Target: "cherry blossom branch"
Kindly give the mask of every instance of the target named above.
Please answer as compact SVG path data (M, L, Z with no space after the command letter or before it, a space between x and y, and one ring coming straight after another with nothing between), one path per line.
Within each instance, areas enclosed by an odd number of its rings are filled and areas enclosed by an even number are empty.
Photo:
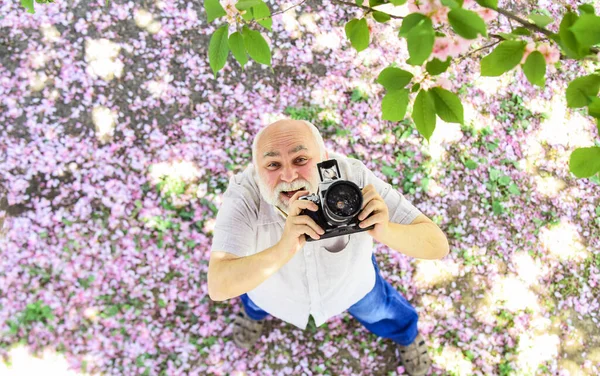
M511 19L522 24L526 28L533 31L538 32L545 35L552 40L553 32L528 21L505 9L498 8L494 10L507 17L510 23ZM340 0L333 0L333 2L350 6L360 8L369 12L378 11L376 9L354 3L344 1ZM403 19L404 17L392 15L388 13L380 11L379 12L386 14L392 18L399 19ZM590 48L590 51L597 55L600 51L598 48Z

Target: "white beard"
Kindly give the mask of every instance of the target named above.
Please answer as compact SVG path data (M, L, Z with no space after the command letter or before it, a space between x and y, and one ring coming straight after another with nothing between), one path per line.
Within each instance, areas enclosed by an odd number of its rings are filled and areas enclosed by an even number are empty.
M273 192L269 189L258 172L254 168L254 176L258 186L261 195L266 202L270 204L278 207L287 213L289 209L289 204L288 206L289 199L282 199L281 191L292 191L297 190L303 187L311 193L316 193L313 189L313 185L306 180L300 178L290 183L283 182L276 186Z

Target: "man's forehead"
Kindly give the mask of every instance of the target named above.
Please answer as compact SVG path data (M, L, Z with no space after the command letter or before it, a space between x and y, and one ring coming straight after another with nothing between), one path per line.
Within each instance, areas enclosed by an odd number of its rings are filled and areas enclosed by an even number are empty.
M306 145L302 144L300 144L288 150L287 153L288 155L297 153L298 152L303 150L308 151L309 151L309 149ZM264 158L271 157L276 157L281 156L281 153L277 150L275 150L271 149L264 152L263 155Z

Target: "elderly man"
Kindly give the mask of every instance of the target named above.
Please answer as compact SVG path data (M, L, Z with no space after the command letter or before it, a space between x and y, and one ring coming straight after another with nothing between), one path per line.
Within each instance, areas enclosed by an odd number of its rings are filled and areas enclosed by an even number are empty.
M399 346L401 363L410 375L425 375L431 364L424 341L417 329L418 313L403 296L381 277L373 252L373 238L394 250L415 258L438 259L447 255L449 248L445 235L435 224L388 184L375 176L361 161L327 151L316 127L309 122L286 119L275 122L262 129L256 136L252 145L253 163L242 172L231 178L216 219L208 273L208 289L211 300L221 301L240 296L243 307L235 322L233 337L238 346L249 349L261 335L262 320L269 314L305 330L310 314L318 326L346 310L370 331L379 336L391 339ZM324 231L310 216L300 214L304 210L316 211L319 207L309 200L297 200L301 196L317 192L319 177L317 163L334 158L338 163L342 177L362 187L363 203L359 217L361 229L373 225L371 230L319 240ZM316 241L306 243L306 236Z

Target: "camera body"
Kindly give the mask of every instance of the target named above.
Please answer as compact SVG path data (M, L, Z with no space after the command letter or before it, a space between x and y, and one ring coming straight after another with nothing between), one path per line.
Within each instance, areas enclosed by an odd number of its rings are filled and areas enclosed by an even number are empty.
M303 209L299 215L306 215L312 218L325 232L319 240L360 232L367 231L374 228L374 225L364 228L358 227L359 221L358 217L363 203L362 188L350 181L342 179L337 161L334 158L317 164L320 180L317 193L299 197L298 200L309 200L315 203L319 208L317 211ZM308 236L305 237L307 242L315 240Z

